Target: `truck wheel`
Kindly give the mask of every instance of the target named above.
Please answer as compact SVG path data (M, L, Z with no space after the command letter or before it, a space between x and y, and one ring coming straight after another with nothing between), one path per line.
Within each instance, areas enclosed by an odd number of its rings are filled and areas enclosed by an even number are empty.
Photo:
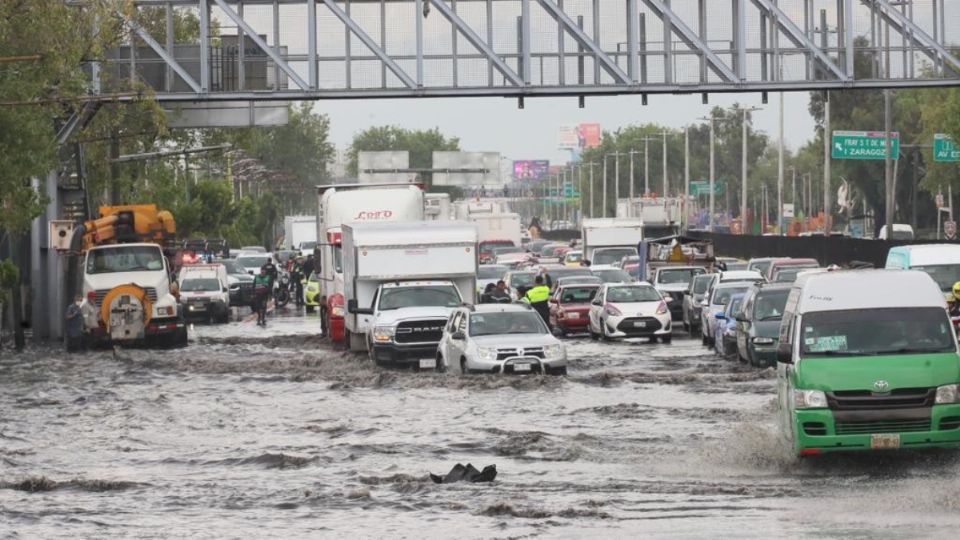
M309 305L307 305L306 308L306 312L309 313L314 313L315 309L315 306Z
M179 329L174 332L173 337L172 344L173 348L183 348L187 347L188 343L188 338L187 329L184 325L184 327Z
M366 342L364 336L361 334L348 331L349 335L349 350L352 352L364 352L366 348Z

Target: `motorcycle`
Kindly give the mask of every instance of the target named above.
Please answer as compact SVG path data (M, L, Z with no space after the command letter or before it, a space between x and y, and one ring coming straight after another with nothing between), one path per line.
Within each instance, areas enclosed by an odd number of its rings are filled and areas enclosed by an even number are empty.
M291 299L289 290L290 284L290 278L289 273L281 272L278 277L274 287L274 302L276 307L279 308L286 306Z

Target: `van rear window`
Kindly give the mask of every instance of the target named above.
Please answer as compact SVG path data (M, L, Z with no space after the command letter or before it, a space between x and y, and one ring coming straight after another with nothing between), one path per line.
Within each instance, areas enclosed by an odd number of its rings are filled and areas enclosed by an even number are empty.
M951 352L956 350L951 322L943 308L925 308L854 310L803 314L800 340L802 357L894 355Z

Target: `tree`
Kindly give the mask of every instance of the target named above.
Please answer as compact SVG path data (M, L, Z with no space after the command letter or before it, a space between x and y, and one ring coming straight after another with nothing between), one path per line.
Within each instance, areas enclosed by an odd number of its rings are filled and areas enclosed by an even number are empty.
M409 151L409 164L411 168L428 169L432 167L432 156L434 151L460 151L459 139L455 137L446 137L436 128L429 130L409 130L395 126L373 127L355 135L352 143L348 151L348 170L351 175L358 176L358 153L362 151ZM432 185L432 175L426 174L422 178L428 185Z

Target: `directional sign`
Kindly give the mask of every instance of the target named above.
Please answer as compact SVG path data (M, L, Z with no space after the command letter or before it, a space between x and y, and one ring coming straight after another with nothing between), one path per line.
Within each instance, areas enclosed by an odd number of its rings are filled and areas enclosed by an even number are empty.
M690 195L695 196L709 196L709 181L690 181ZM714 187L714 195L721 195L723 192L723 184L719 182L715 182Z
M834 131L832 141L832 159L863 160L882 160L886 158L886 141L884 132ZM900 148L899 133L893 132L891 136L892 153L893 159L898 159Z
M949 135L941 134L934 134L934 144L933 153L935 162L956 162L960 161L960 150Z

